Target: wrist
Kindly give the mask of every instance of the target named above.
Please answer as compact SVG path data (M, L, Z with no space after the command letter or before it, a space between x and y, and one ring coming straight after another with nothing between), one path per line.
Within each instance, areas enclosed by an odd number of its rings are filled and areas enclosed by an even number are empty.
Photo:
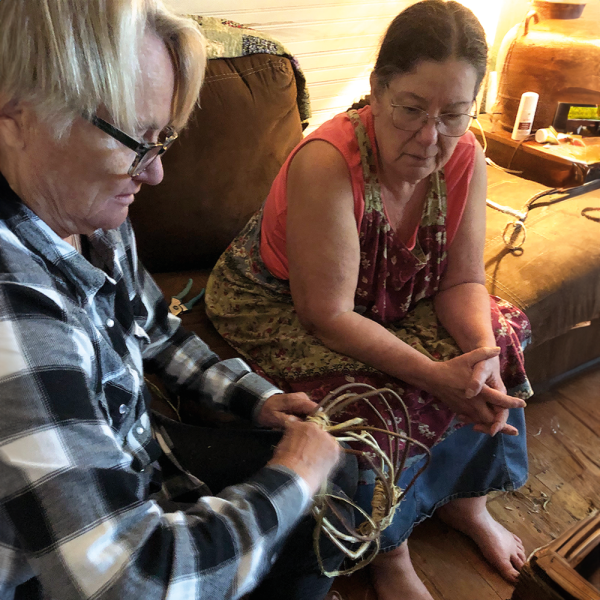
M275 457L267 463L267 466L274 467L282 467L295 474L296 477L302 481L311 498L319 490L322 483L322 479L315 470L308 467L300 460L292 459L294 458L283 457L279 458Z
M426 391L431 391L434 383L436 381L441 363L422 355L422 359L419 360L413 371L414 374L413 381L409 381L415 386Z

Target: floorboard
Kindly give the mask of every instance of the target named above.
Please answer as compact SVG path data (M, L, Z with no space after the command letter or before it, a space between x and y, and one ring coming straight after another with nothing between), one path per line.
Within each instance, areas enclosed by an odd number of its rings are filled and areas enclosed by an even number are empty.
M526 412L530 475L527 484L516 492L491 494L488 500L488 508L494 517L523 540L527 554L553 540L575 522L600 509L600 368L596 368L531 399ZM481 557L476 547L468 538L446 526L434 517L416 528L408 543L416 570L435 600L509 600L513 589ZM338 578L334 584L345 600L377 600L366 573L358 573L350 577Z

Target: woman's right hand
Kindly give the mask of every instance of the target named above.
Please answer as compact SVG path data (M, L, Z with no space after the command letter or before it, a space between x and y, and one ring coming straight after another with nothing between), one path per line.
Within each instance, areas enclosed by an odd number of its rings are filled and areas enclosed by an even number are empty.
M444 403L464 421L475 424L476 428L494 434L499 432L513 434L515 429L506 424L507 409L524 407L526 403L521 399L512 397L480 380L486 370L475 366L498 357L500 350L496 347L482 347L445 362L433 362L422 387Z
M316 424L311 422L289 420L284 423L285 428L283 437L275 449L273 457L268 464L273 465L281 465L291 469L304 479L313 495L319 490L339 461L341 456L341 448L336 439Z

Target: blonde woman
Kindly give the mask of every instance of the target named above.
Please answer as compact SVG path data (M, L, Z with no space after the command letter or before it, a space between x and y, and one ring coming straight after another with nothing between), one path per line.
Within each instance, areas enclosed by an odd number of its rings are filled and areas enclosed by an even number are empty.
M300 521L311 498L338 460L338 442L314 425L293 420L288 413L306 414L315 407L303 394L284 395L238 360L220 362L201 340L181 328L179 320L169 315L160 291L138 260L127 210L142 185L157 185L163 177L161 156L175 140L197 100L205 66L203 39L193 22L171 14L159 0L0 0L0 415L0 597L4 599L154 599L235 598L253 591L257 598L322 598L331 582L319 574L311 548L310 522L295 530L291 558L282 543ZM277 445L270 461L241 485L224 488L215 498L198 478L181 469L162 430L152 430L143 369L155 371L173 391L195 392L199 399L256 419L259 424L286 428L282 439L273 432L267 442ZM190 427L187 436L201 442L210 432ZM203 457L195 456L197 477L202 477ZM235 482L232 463L221 468ZM274 563L273 572L257 588ZM334 565L342 559L332 552Z

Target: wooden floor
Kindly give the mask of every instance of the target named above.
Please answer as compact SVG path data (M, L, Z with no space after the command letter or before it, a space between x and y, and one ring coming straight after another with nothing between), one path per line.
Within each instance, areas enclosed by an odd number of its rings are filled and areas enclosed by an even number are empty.
M517 492L496 494L489 497L488 508L494 517L523 540L527 554L553 540L575 522L600 508L600 367L556 386L547 392L533 397L526 408L527 436L529 450L530 472L528 483ZM438 521L434 517L416 528L409 541L409 548L417 571L435 600L505 600L511 597L513 589L480 556L476 547L469 539ZM376 596L369 584L367 573L358 573L350 577L338 578L334 586L342 595L344 600L376 600Z

